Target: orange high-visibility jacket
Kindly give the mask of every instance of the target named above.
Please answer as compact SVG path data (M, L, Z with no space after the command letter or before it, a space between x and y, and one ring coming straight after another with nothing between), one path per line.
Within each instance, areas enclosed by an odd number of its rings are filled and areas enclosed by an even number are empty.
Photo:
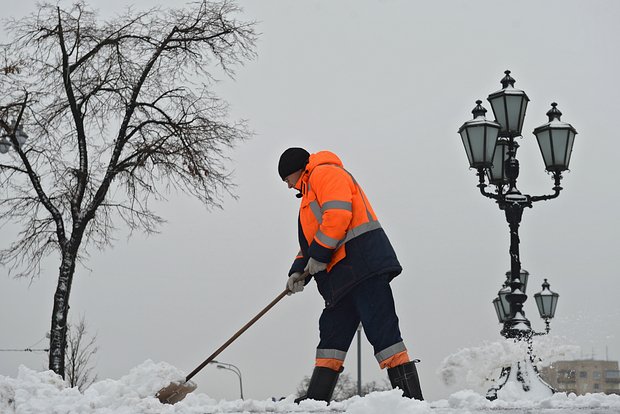
M334 303L351 288L366 278L375 275L389 273L396 277L402 270L391 245L362 189L350 173L345 170L340 159L334 154L328 151L311 154L305 169L296 186L302 193L299 215L299 236L301 250L293 265L290 274L296 271L302 271L310 257L328 264L326 272L321 272L315 276L321 292L328 306Z

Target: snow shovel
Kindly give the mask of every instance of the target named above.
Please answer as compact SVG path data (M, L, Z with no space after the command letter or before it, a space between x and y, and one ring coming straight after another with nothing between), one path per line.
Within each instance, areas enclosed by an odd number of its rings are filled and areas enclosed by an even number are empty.
M197 388L196 384L189 380L211 362L226 348L259 319L286 295L291 291L287 288L282 292L253 318L247 323L229 339L190 373L188 374L183 382L174 382L159 390L155 396L162 403L173 404L184 399L186 395L193 391ZM309 275L308 272L304 272L298 280L304 279Z

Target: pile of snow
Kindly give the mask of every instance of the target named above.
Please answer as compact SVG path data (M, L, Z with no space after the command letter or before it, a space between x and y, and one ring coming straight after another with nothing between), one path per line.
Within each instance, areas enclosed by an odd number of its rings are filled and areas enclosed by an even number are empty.
M333 402L328 406L325 402L303 401L297 406L292 395L281 401L260 401L254 400L218 401L198 392L191 393L182 401L174 405L161 404L154 396L158 390L171 382L183 380L184 376L179 370L166 363L155 363L149 360L134 369L127 375L118 380L107 379L94 384L82 393L76 388L68 388L63 380L51 371L37 372L21 366L17 378L0 377L0 413L5 414L144 414L269 413L324 413L375 414L379 412L394 414L441 414L501 412L508 410L512 413L543 412L548 409L555 414L578 412L614 413L620 412L620 396L597 394L582 396L556 394L540 401L527 400L510 402L500 399L491 402L481 395L471 390L459 391L447 399L434 402L410 400L402 397L400 390L376 392L363 397L355 397L342 402Z
M68 388L63 379L52 371L36 372L23 366L19 368L17 379L0 376L0 413L45 413L58 412L93 413L114 412L129 407L154 408L155 412L159 412L159 402L153 397L158 390L171 383L184 380L185 376L177 368L162 362L157 364L149 360L131 370L129 374L118 380L109 379L94 383L83 394L76 388Z
M465 390L453 394L446 400L442 400L430 405L439 408L449 408L457 412L477 411L484 412L488 411L499 412L503 410L520 413L542 412L548 408L554 413L587 413L591 412L602 413L620 413L620 395L590 394L579 396L573 394L557 393L548 398L539 401L531 400L507 401L500 399L489 401L481 395L471 390Z
M490 343L485 343L479 347L463 349L445 358L441 364L438 372L444 384L459 389L471 389L483 394L494 385L503 367L512 365L514 361L519 361L528 358L528 345L526 341L517 341L506 339ZM532 351L536 358L536 367L540 370L543 365L549 365L555 361L573 359L579 355L581 349L575 345L571 345L566 338L552 335L544 335L534 338Z

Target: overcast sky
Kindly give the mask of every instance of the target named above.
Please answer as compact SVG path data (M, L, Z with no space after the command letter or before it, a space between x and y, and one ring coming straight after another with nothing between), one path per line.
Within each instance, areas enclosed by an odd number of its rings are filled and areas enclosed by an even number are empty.
M72 290L70 319L84 316L100 347L96 369L100 378L119 378L146 359L165 361L190 372L282 291L290 264L298 249L296 220L299 201L278 177L276 166L280 153L289 146L302 146L313 152L326 149L336 152L366 191L405 269L392 284L403 335L411 356L422 360L418 367L426 399L445 398L452 390L442 384L436 372L443 359L459 350L499 339L500 328L491 303L509 270L509 231L503 214L492 201L480 196L474 171L470 171L457 129L470 117L477 98L491 111L485 97L497 90L507 68L530 99L518 156L522 166L518 186L524 194L539 195L552 192L552 178L546 174L532 129L548 121L545 115L553 100L578 132L569 173L565 173L560 197L525 210L520 234L522 266L531 273L525 310L536 331L544 328L532 297L546 277L561 297L550 331L581 347L583 358L620 359L618 241L620 198L617 182L620 55L618 51L620 2L608 1L342 1L241 1L244 19L258 21L258 58L237 69L236 80L223 78L215 91L231 105L231 119L246 118L256 136L231 152L238 199L225 198L223 210L208 212L195 200L174 196L159 209L168 222L157 236L119 234L113 248L91 255L87 269L78 269ZM286 298L217 358L241 368L245 397L260 399L291 394L313 366L322 301L313 283L302 293ZM0 277L0 348L48 347L47 341L40 341L49 329L58 264L54 258L35 282L11 279L4 268ZM195 377L202 391L216 398L236 398L239 394L237 376L210 366ZM19 364L46 369L45 354L0 352L0 375L16 376ZM363 381L382 380L387 374L379 369L365 338L362 347ZM107 17L128 4L143 9L153 1L87 0ZM4 16L20 16L35 10L28 2L9 2L2 7ZM344 370L356 378L356 346L354 341ZM4 248L16 234L2 228L0 243ZM183 6L183 1L169 0L167 6Z

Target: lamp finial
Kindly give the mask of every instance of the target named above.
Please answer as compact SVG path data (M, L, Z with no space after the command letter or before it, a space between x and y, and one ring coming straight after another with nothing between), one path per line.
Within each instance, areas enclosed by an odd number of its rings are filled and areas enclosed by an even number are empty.
M511 71L509 70L507 70L503 73L505 73L505 77L500 81L503 87L503 89L505 89L509 86L514 87L515 79L510 76Z
M554 121L552 120L557 119L559 122L562 115L561 111L557 109L557 104L556 102L552 102L551 104L552 108L545 114L549 117L549 122Z
M476 106L472 111L473 116L474 114L474 119L480 116L485 116L485 115L487 111L481 104L482 102L481 100L477 100L476 102Z

